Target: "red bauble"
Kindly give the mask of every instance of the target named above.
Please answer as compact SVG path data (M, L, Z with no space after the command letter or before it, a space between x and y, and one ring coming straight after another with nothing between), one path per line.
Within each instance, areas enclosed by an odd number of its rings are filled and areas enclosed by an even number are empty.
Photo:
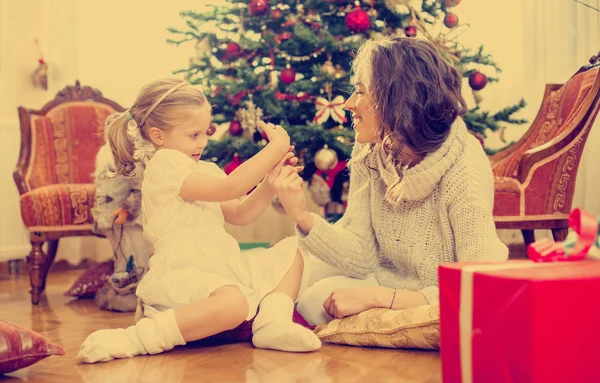
M409 27L406 27L404 31L405 31L405 36L408 37L414 37L417 35L417 31L416 27L412 26L407 26Z
M235 153L232 161L225 165L223 169L226 174L228 175L241 165L242 161L240 160L239 155Z
M236 43L231 41L226 44L225 48L220 50L217 57L222 61L226 62L234 60L238 58L242 54L242 50L240 46Z
M226 53L230 55L236 55L241 53L241 47L236 43L231 41L227 43Z
M444 21L444 25L448 28L452 28L458 25L459 20L457 15L453 13L449 13L445 16Z
M274 20L278 20L283 16L283 12L279 9L276 9L271 12L271 18Z
M229 127L229 133L233 136L241 136L243 133L243 129L240 122L236 120L232 120Z
M488 80L486 76L483 74L479 72L475 71L469 77L469 84L472 89L477 91L483 89L486 85Z
M213 124L211 124L207 130L207 134L208 136L212 136L215 133L216 129L215 125Z
M452 7L457 5L462 1L460 0L445 0L446 6L448 7Z
M266 14L267 14L270 9L269 0L253 0L248 4L249 13L254 16L262 16Z
M371 21L369 16L366 11L362 10L363 9L357 7L352 11L347 14L345 18L345 23L348 29L352 32L360 33L368 30L371 26Z
M291 68L286 68L281 72L280 77L281 82L282 82L286 85L288 85L294 82L296 77L296 71Z

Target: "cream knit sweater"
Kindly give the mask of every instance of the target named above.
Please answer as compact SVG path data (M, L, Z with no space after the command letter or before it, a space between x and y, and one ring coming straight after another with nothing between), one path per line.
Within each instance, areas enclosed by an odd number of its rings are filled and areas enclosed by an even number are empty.
M403 200L396 208L384 199L387 188L379 170L369 170L360 164L351 165L350 192L346 214L333 226L314 213L314 227L307 236L297 227L301 247L319 258L356 278L364 278L373 273L381 286L422 292L431 305L439 302L437 267L440 263L461 261L505 261L508 256L508 249L497 237L492 215L494 192L491 166L480 144L467 130L462 119L458 118L452 127L449 136L441 148L425 157L420 163L406 171ZM373 154L364 159L371 168L379 169ZM355 144L354 156L362 149L360 144Z

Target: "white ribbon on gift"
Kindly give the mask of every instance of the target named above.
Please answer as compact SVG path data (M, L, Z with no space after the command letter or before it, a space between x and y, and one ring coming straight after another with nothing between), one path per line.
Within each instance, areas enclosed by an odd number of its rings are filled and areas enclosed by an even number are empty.
M462 383L473 383L472 351L473 317L473 290L474 272L490 271L539 267L547 267L564 266L563 262L538 263L531 261L519 261L514 263L510 262L495 264L487 264L466 266L461 269L459 319L460 362L461 368Z

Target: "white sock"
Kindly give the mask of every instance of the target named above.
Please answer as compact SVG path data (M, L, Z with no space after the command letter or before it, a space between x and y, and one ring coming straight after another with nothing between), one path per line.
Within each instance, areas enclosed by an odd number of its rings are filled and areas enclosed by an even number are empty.
M169 350L178 345L186 345L177 326L173 309L163 312L159 312L152 318L142 318L136 325L123 329L116 329L100 330L93 333L86 339L80 347L78 358L81 362L90 363L107 361L117 358L125 358L139 355L156 354Z
M253 335L252 342L255 347L260 348L294 352L305 352L317 350L321 347L321 342L317 336L310 330L292 321L294 307L294 303L290 297L281 293L271 293L264 298L260 304L260 311L254 320L252 329Z

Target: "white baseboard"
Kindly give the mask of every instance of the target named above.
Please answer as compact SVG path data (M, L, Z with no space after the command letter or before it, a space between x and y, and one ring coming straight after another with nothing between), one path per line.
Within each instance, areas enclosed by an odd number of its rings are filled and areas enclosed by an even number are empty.
M0 261L6 261L16 259L24 259L28 255L31 250L31 245L20 245L18 246L0 246Z

